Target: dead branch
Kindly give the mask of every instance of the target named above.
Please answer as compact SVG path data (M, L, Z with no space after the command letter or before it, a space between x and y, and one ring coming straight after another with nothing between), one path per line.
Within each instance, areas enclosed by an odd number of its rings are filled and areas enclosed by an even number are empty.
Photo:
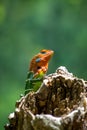
M37 92L31 92L24 96L18 101L16 103L16 107L14 112L9 115L9 124L5 125L5 130L67 130L87 130L87 81L85 81L82 79L75 77L71 72L70 74L66 68L61 66L56 71L56 72L45 77L42 84L40 88Z

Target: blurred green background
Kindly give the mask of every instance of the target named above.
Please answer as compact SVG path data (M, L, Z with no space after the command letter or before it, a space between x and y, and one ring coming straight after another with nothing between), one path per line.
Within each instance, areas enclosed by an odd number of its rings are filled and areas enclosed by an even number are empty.
M3 125L6 124L9 113L14 111L15 105L15 101L19 99L20 98L20 94L24 92L24 88L26 76L30 59L42 49L45 48L54 50L55 53L50 63L48 73L55 72L58 66L63 65L67 67L67 69L75 75L81 78L87 79L87 57L86 59L87 53L87 0L0 0L0 75L0 130L4 130Z

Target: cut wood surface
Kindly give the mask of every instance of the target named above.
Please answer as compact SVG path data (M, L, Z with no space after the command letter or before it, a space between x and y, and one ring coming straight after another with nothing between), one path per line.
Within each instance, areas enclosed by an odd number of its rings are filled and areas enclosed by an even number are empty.
M10 114L8 118L9 118L9 124L6 124L5 126L5 130L87 130L87 81L86 81L82 79L78 78L71 73L69 73L67 69L65 67L61 66L56 71L56 72L46 76L45 77L42 84L37 92L34 92L32 91L25 96L21 97L16 103L16 107L13 113Z

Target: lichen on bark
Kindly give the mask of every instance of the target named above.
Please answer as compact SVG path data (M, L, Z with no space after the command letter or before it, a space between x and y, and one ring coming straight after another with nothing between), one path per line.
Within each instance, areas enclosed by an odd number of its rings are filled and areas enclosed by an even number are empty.
M25 96L21 97L21 99L20 100L16 102L16 107L14 112L9 115L9 124L5 125L5 129L8 130L53 130L66 130L64 129L71 130L86 130L87 128L87 81L86 81L82 79L78 78L71 73L70 74L66 68L61 66L56 71L56 72L46 76L45 77L42 84L37 92L34 92L32 91Z

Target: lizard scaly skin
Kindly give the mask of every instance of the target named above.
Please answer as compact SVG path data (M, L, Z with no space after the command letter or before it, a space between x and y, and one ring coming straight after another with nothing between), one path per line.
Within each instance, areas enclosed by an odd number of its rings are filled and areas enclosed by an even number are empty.
M50 60L54 52L52 50L48 50L45 49L41 50L38 54L33 57L30 63L28 75L26 82L25 90L25 94L27 94L30 90L28 89L34 89L32 90L37 91L40 86L40 85L42 82L43 78L46 73L48 69L49 60Z

